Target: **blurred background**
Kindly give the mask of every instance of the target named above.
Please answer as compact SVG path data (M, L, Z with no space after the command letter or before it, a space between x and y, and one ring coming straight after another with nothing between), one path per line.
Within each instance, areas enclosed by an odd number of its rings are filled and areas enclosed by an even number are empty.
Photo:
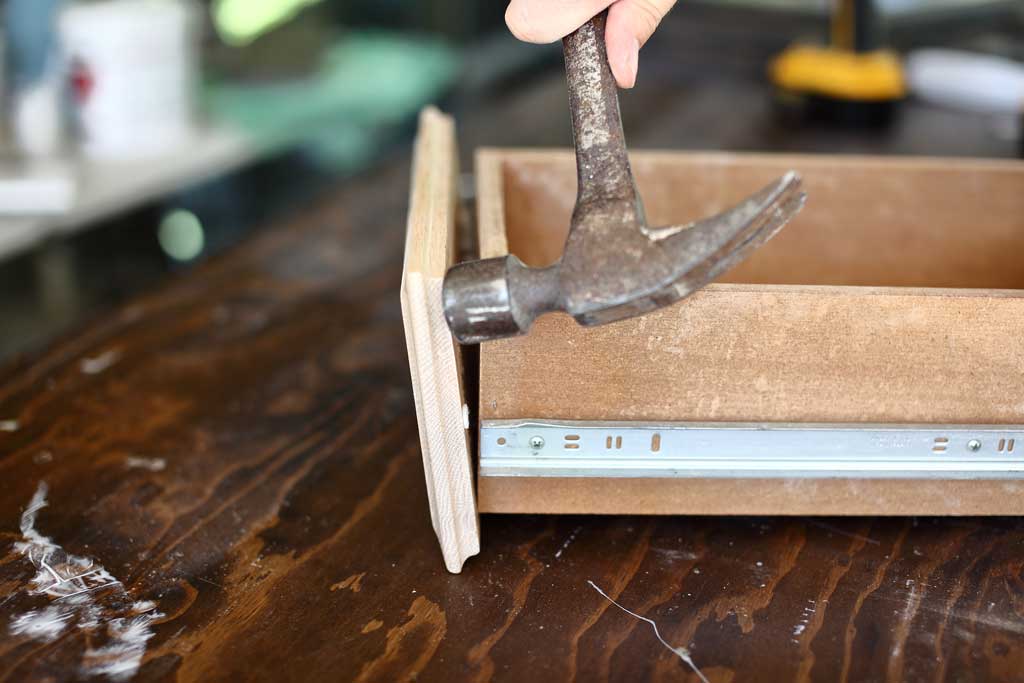
M0 361L45 345L56 335L170 277L179 277L251 235L300 214L318 197L383 164L406 162L418 108L433 101L457 116L465 170L475 145L564 146L571 144L560 46L521 45L503 27L503 0L3 0L2 151L0 155ZM630 147L1001 157L1021 157L1024 110L1024 0L682 0L642 52L637 88L621 96Z

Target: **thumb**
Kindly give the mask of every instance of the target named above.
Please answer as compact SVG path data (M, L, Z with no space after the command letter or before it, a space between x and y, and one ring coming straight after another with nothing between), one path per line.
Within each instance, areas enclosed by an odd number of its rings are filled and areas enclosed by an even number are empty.
M527 42L542 43L554 42L575 30L604 9L610 8L606 27L606 43L611 69L620 87L631 88L635 84L639 49L650 37L664 16L675 5L675 0L511 0L505 15L507 26L516 37Z
M511 0L506 11L505 19L509 29L520 40L533 43L550 43L558 40L577 29L589 20L612 4L616 0Z
M632 88L637 76L639 50L648 40L660 23L663 18L674 5L676 0L619 0L610 6L606 29L606 41L610 65L619 87Z

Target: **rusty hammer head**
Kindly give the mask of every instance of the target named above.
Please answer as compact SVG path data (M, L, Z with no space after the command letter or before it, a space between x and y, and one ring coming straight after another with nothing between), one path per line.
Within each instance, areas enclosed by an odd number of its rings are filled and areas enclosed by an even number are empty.
M799 177L792 172L724 213L686 225L649 229L627 157L613 77L606 62L603 13L563 40L577 161L578 195L562 259L547 268L530 268L513 255L461 263L448 270L443 286L443 306L449 326L460 344L477 343L525 333L538 314L562 309L583 325L597 325L639 315L676 302L708 284L774 235L804 204Z

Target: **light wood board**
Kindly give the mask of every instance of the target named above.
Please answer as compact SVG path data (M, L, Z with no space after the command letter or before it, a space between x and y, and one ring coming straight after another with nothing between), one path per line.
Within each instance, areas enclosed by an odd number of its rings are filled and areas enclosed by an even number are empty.
M486 513L604 514L775 515L875 516L880 515L1024 515L1024 482L1011 480L831 479L756 479L722 478L692 479L641 478L486 477L481 477L479 483L480 512Z
M443 317L441 294L443 277L455 253L457 158L453 120L432 108L422 111L415 148L401 294L403 318L408 349L423 461L433 527L439 539L447 570L458 573L467 558L479 552L479 521L476 508L472 462L469 450L467 414L459 352Z

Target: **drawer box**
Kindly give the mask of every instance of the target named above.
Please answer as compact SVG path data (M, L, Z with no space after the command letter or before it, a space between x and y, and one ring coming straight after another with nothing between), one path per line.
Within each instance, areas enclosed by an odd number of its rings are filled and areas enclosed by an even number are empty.
M543 316L526 336L480 345L478 361L445 380L466 410L458 411L466 483L459 502L480 512L517 513L978 515L1024 513L1024 198L1024 163L969 160L647 152L632 154L634 172L652 224L680 223L722 211L791 168L801 172L809 198L805 209L777 237L715 283L687 299L643 317L585 329L563 314ZM476 154L477 227L481 257L514 253L530 265L547 265L560 256L575 196L575 164L571 150L484 150ZM447 427L420 421L431 498L450 496L429 482L432 459L453 462L450 453L428 452L424 435ZM430 349L433 361L461 356L438 318L431 324L443 347ZM455 142L448 120L433 112L424 118L418 167L433 118ZM475 438L466 440L466 411L474 416ZM427 244L420 236L406 245L415 255ZM480 395L467 398L461 387L478 385ZM443 268L436 268L434 285L439 293Z

